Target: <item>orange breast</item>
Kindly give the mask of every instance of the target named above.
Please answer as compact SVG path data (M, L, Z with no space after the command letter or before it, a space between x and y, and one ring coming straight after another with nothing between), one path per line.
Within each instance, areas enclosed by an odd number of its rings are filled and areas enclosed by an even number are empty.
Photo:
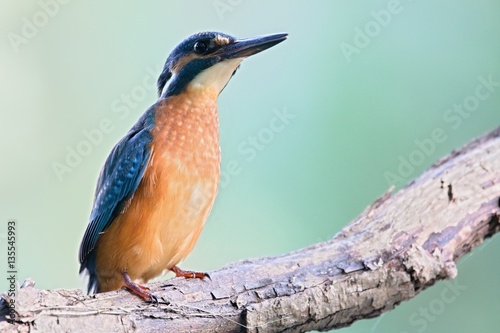
M217 96L210 91L194 90L162 101L156 108L155 126L151 147L152 151L150 161L138 188L125 209L99 238L97 245L96 269L99 281L99 292L118 289L122 286L121 272L127 271L131 278L141 283L145 282L177 264L191 252L213 205L218 186L220 171L220 155L216 101Z

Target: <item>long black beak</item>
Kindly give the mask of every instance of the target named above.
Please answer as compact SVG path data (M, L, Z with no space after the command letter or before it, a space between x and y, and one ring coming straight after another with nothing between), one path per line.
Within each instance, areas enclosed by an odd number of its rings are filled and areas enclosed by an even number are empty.
M219 50L221 57L226 59L239 58L245 58L258 53L271 47L283 41L287 38L288 34L286 33L281 33L279 34L275 34L242 39L238 39Z

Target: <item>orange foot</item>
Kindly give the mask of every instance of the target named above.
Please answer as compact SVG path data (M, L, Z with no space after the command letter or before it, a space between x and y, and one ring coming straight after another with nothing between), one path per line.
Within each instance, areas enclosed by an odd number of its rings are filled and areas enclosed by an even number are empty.
M174 273L175 273L176 277L192 278L196 278L201 279L207 278L211 279L209 275L207 273L201 272L188 271L180 269L176 265L169 269Z
M157 297L150 293L148 288L137 283L133 282L129 275L128 276L127 272L122 272L122 274L125 284L125 286L128 290L144 299L145 301L154 303L158 303L158 301Z

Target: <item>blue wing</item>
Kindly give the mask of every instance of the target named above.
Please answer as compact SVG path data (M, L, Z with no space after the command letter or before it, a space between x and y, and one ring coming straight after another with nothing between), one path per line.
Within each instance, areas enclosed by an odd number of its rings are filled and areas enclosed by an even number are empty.
M86 270L89 274L88 293L98 291L98 283L95 271L95 247L100 234L108 228L116 217L120 214L124 206L133 195L141 181L150 157L151 151L150 144L152 140L151 131L153 124L153 107L146 111L125 137L118 142L109 155L102 169L98 180L93 208L90 217L89 223L80 246L79 259L81 264L80 273Z

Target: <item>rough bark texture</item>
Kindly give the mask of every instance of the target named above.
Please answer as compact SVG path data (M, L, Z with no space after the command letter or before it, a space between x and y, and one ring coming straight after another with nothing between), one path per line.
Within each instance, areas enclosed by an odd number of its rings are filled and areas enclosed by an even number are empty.
M374 317L411 298L440 279L453 278L457 275L456 261L487 238L500 230L500 128L456 151L439 161L420 177L395 194L386 193L332 239L285 255L236 262L210 274L213 279L205 281L177 279L151 284L150 288L162 300L159 305L147 304L124 290L91 296L84 296L80 290L39 290L30 285L20 289L17 298L15 323L0 322L0 331L81 332L302 332L315 329L324 330L346 326L358 319Z

